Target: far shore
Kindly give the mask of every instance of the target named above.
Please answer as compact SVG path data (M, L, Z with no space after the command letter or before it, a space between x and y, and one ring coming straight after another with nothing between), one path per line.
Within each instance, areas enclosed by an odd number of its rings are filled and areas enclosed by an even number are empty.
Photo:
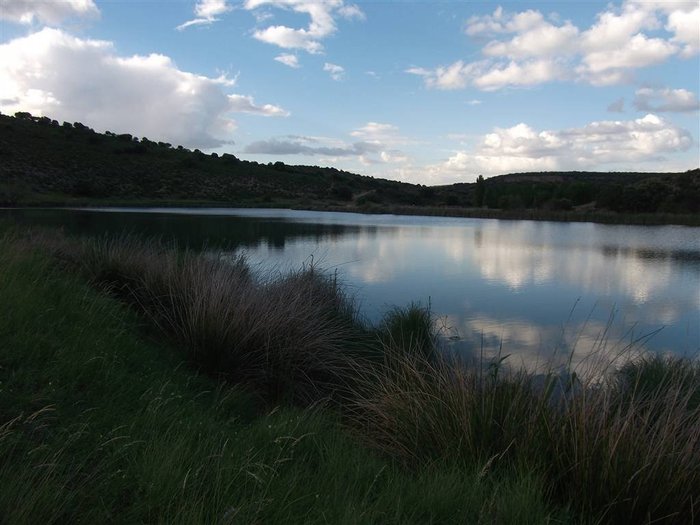
M438 206L398 205L385 206L374 204L360 206L352 204L343 205L334 202L281 200L275 201L250 200L235 202L189 200L155 200L141 199L113 200L61 199L53 196L46 200L38 200L6 206L7 209L26 208L55 208L124 207L143 208L152 207L175 208L185 207L196 208L275 208L299 210L375 214L452 217L510 220L522 220L568 222L588 222L606 224L637 225L669 225L700 226L700 214L647 213L643 214L620 213L590 209L554 210L529 209L511 210L488 208Z

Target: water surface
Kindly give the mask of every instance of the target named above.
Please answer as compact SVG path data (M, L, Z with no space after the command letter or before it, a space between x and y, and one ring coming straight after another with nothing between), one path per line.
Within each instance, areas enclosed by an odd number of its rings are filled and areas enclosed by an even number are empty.
M376 322L387 309L417 301L429 304L456 351L489 357L501 352L529 366L548 360L582 362L594 349L612 354L641 339L650 351L692 355L700 351L700 228L681 226L642 226L357 214L263 209L139 209L113 208L86 210L29 209L3 211L26 224L62 226L67 232L86 234L123 231L177 240L179 244L211 249L244 250L251 261L266 271L271 268L282 271L311 261L338 275L361 304L362 314Z

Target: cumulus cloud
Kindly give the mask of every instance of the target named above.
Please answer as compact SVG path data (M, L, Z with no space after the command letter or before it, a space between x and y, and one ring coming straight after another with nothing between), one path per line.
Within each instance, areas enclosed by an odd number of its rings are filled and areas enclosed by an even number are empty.
M471 17L466 21L465 32L468 36L487 40L481 50L483 59L470 62L458 61L432 68L412 67L405 72L421 76L427 87L446 90L470 87L488 91L506 87L535 85L553 81L580 81L596 85L609 85L632 81L635 70L660 64L675 56L686 58L700 52L700 9L695 2L675 2L628 0L619 8L610 7L598 14L596 21L589 28L578 28L569 20L561 22L555 17L546 18L541 12L533 10L510 13L499 7L491 14Z
M79 121L98 129L139 135L192 147L215 147L229 141L235 126L231 113L242 112L268 116L286 115L284 110L271 104L257 105L250 96L226 93L235 83L226 77L211 78L180 70L169 57L158 54L118 57L111 42L77 38L57 29L46 28L38 32L0 45L0 109L4 112L28 111L36 115L46 115L58 120Z
M252 154L277 155L293 155L320 156L328 158L346 158L353 157L364 165L381 164L393 164L402 163L407 160L407 156L400 150L400 146L410 142L407 138L403 137L396 126L390 124L374 122L369 122L363 126L348 133L352 139L348 141L321 137L297 136L288 136L252 142L245 147L244 152Z
M281 54L273 59L289 67L294 68L299 68L300 66L297 56L292 54Z
M493 91L509 86L528 86L535 85L556 79L562 75L561 67L554 61L547 59L537 59L520 62L513 61L503 62L480 61L469 63L458 61L448 66L441 66L432 71L421 68L409 68L406 72L424 77L426 87L447 90L462 89L469 86L475 87L483 91Z
M336 18L340 17L350 19L354 18L363 19L364 15L360 8L355 4L346 5L343 0L246 0L243 7L248 10L254 10L264 7L271 7L289 9L295 12L305 14L311 18L307 28L293 28L282 25L272 25L262 29L254 30L253 37L259 40L286 49L301 49L313 54L321 53L324 49L321 41L337 31Z
M23 24L31 24L35 22L51 25L57 25L69 18L82 17L94 17L99 15L99 11L93 0L65 0L57 1L35 0L0 0L0 19Z
M595 85L606 85L618 82L625 77L625 72L631 70L660 64L679 51L678 47L670 42L661 38L650 38L640 33L626 40L624 44L607 48L600 48L596 45L596 50L588 52L583 56L582 63L576 70L582 77Z
M645 88L639 88L635 94L635 98L633 103L636 109L642 111L665 112L690 112L700 110L700 102L695 94L690 91L683 89L675 89L665 88L661 89Z
M587 50L594 51L614 49L625 45L631 36L638 34L642 29L657 29L660 25L654 9L649 9L641 5L628 2L623 7L620 12L610 10L598 13L597 22L582 34L581 45Z
M682 56L689 57L700 53L700 7L695 2L695 8L691 11L675 10L668 15L668 21L666 27L667 30L674 32L673 40L683 46Z
M575 50L576 40L580 31L568 21L563 26L556 26L546 21L540 16L538 21L509 40L505 41L492 41L483 48L483 54L487 56L506 57L514 59L531 57L558 56Z
M642 118L631 120L594 121L580 128L539 131L524 123L507 128L497 128L482 137L474 151L457 151L439 166L432 166L433 178L446 181L473 179L480 173L490 175L512 172L579 169L598 169L606 165L620 163L634 163L638 165L648 162L663 160L665 155L690 149L694 142L689 132L654 114L648 114Z
M324 71L329 73L332 79L336 81L341 81L344 77L345 73L345 69L341 66L336 64L326 62L323 67Z
M519 63L512 61L505 65L495 65L477 75L471 82L474 86L484 91L493 91L508 86L528 86L535 85L550 81L560 77L561 73L559 66L553 61L548 59L538 59Z
M208 25L219 20L219 16L233 9L228 5L226 0L201 0L194 6L195 18L177 26L177 30L182 30L188 27L196 25Z

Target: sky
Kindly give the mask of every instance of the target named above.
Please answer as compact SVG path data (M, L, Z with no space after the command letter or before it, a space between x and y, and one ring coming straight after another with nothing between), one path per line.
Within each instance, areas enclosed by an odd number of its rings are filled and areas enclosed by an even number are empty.
M100 132L112 131L221 154L227 152L247 160L336 167L357 173L428 185L447 184L512 172L560 170L623 171L682 171L700 166L700 1L647 0L466 2L462 1L225 0L0 0L0 111L8 115L22 110L61 121L80 122Z

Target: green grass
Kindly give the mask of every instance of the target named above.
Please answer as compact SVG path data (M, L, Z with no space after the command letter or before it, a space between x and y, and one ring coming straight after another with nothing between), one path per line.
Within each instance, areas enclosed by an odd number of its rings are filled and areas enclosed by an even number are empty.
M158 338L132 310L86 284L83 277L68 274L46 256L7 238L0 242L0 489L0 523L417 523L562 523L570 515L548 504L543 479L532 473L501 472L487 475L452 465L427 465L411 471L359 445L334 414L322 404L302 410L268 402L260 392L218 381L192 370L183 352Z

